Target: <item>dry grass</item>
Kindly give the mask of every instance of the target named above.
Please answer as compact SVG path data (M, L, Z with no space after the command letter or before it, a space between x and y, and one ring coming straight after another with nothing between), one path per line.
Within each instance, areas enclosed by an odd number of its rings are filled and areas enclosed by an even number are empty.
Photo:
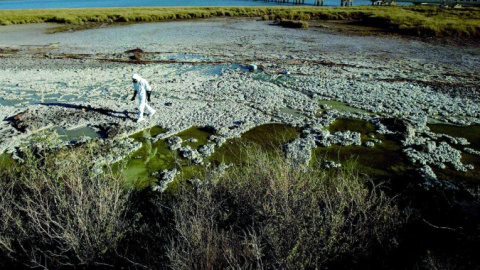
M382 243L384 249L388 251L388 242L402 223L400 212L377 186L369 187L367 182L352 170L346 169L335 172L327 172L316 166L306 171L295 167L291 162L279 155L272 157L264 153L254 151L247 154L251 159L249 163L235 167L219 178L207 179L207 183L196 188L192 191L185 190L177 203L173 206L175 231L172 244L168 252L172 269L320 269L342 265L349 260L368 257Z
M63 152L50 151L48 148L31 146L25 153L23 163L1 172L0 193L0 256L9 258L18 265L37 268L87 267L111 262L116 253L116 248L129 227L125 215L128 205L130 191L124 187L122 179L110 173L95 173L93 169L92 153L87 149Z
M219 17L261 17L272 20L278 18L289 20L348 20L355 21L360 24L371 25L408 35L429 36L480 37L480 9L476 8L454 9L447 9L436 7L416 7L402 6L383 7L357 6L355 7L339 7L335 8L327 7L222 7L142 8L107 8L73 9L21 10L10 11L6 10L0 10L0 24L6 25L14 24L50 22L65 24L81 25L92 24L97 25L119 23L152 22Z

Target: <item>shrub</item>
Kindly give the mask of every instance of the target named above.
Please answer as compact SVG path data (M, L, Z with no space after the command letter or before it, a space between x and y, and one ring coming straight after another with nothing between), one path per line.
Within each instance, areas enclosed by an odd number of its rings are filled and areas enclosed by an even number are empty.
M88 267L113 261L119 241L122 239L129 225L124 215L128 207L130 191L124 187L123 179L108 172L104 173L95 170L93 152L87 148L73 151L54 151L44 145L28 147L23 156L23 163L1 172L0 193L0 250L2 255L17 264L23 264L29 267L56 268L78 266Z
M231 168L222 177L207 177L206 181L192 190L185 188L173 205L175 233L167 254L173 269L222 269L226 268L249 269L321 269L325 267L345 264L342 260L350 261L368 256L375 248L380 246L384 248L402 222L400 212L377 186L371 185L352 170L346 169L335 172L327 172L320 169L318 164L306 171L296 167L279 154L272 158L265 153L256 152L249 154L251 158L250 162Z
M296 21L281 19L279 23L282 26L290 28L296 28L307 29L308 27L308 22L302 21Z

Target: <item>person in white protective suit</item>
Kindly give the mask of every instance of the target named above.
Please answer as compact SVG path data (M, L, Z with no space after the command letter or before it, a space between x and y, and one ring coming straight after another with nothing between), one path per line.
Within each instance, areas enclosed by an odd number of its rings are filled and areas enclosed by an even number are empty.
M138 97L138 108L139 110L137 122L140 122L145 120L143 116L145 108L146 108L150 116L152 116L157 112L152 107L147 104L147 99L150 103L150 99L151 87L147 81L147 80L141 77L137 74L133 74L132 77L133 84L134 88L134 94L131 100L133 101L137 95Z

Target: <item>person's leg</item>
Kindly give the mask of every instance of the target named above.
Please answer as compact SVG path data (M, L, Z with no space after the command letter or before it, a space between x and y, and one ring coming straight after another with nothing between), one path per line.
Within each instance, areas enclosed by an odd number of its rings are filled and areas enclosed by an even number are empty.
M144 120L144 117L143 116L146 103L143 102L139 104L139 109L138 107L139 111L138 114L138 118L137 122Z
M154 115L156 111L156 110L152 108L152 107L147 104L149 103L145 103L145 106L150 116Z

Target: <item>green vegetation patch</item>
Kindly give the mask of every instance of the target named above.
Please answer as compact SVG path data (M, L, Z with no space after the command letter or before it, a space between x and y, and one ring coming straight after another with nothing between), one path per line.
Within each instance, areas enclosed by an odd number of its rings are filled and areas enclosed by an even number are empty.
M0 155L0 170L5 170L14 165L15 164L15 160L8 154L5 153L1 154Z
M402 34L420 36L480 37L480 8L449 9L437 7L398 6L382 7L363 6L349 7L303 7L185 7L111 8L53 9L19 10L12 11L8 10L0 10L0 25L50 22L54 23L78 25L85 25L85 28L99 27L105 24L152 22L220 17L261 17L265 19L305 21L306 25L311 20L348 20L361 25L373 26Z
M307 29L308 27L308 22L304 21L296 21L284 19L280 19L278 23L280 25L284 27L292 28L296 28Z

